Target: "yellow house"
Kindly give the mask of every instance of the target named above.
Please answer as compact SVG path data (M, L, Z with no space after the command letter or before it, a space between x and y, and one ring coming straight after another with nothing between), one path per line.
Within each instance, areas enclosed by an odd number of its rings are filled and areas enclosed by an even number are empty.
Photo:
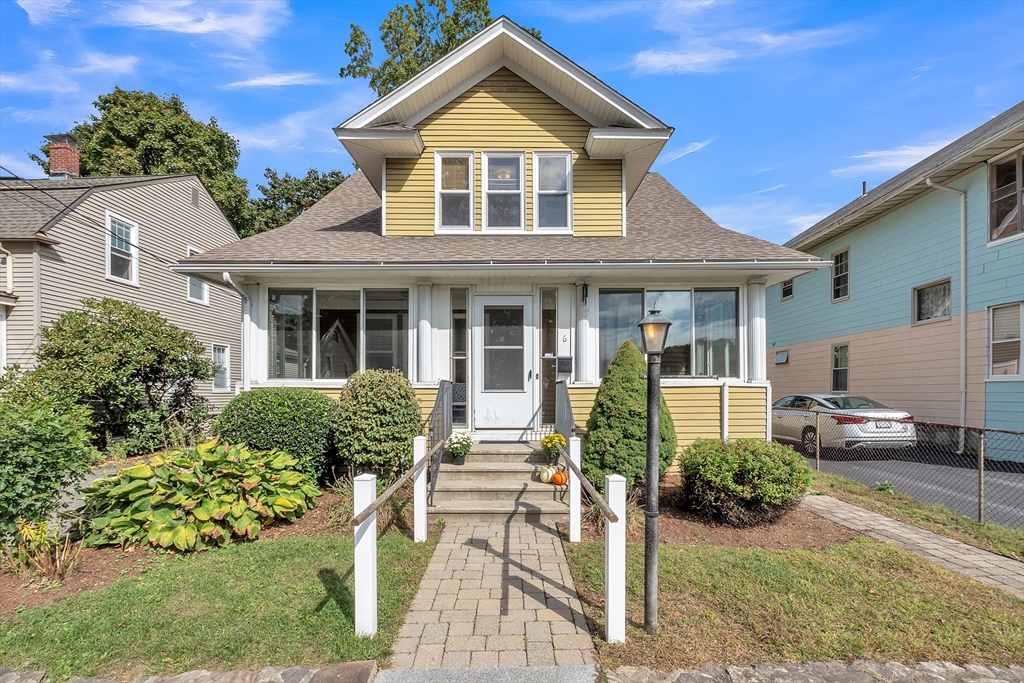
M663 385L682 445L702 436L770 438L771 387L766 379L765 287L830 264L815 257L721 228L658 174L648 171L674 130L503 16L470 40L333 130L361 170L289 225L187 259L175 270L235 286L244 294L243 387L290 385L336 391L351 373L368 368L398 368L413 381L426 414L439 415L483 441L526 441L554 430L559 406L568 395L577 423L584 423L604 371L624 339L639 341L638 321L655 305L674 321L663 362ZM445 403L435 403L441 387Z

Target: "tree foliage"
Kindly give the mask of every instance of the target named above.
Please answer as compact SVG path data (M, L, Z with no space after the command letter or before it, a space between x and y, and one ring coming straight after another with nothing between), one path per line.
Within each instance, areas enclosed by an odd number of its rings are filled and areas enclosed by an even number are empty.
M349 39L344 48L350 62L340 70L340 77L369 78L371 89L381 98L457 47L491 23L489 0L415 0L414 4L401 4L390 10L380 29L380 39L388 56L379 65L374 66L371 39L359 25L352 24ZM539 39L541 35L537 29L525 29Z
M256 185L263 196L251 201L251 218L238 232L244 237L276 228L289 222L308 209L338 186L347 177L339 170L333 170L321 173L312 167L303 178L294 176L287 173L280 177L275 171L267 167L264 174L267 184Z
M596 485L603 487L605 474L619 474L626 477L627 487L646 480L647 401L646 363L642 354L632 341L627 340L619 349L600 385L587 424L587 431L582 454L583 473ZM660 406L659 476L663 474L676 456L676 434L672 417L662 394Z

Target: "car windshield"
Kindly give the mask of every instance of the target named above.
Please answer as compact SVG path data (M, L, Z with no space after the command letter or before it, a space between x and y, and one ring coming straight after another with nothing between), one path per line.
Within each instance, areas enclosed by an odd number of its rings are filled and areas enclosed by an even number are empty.
M889 406L865 397L847 396L830 396L825 399L841 410L883 408L884 409L889 408Z

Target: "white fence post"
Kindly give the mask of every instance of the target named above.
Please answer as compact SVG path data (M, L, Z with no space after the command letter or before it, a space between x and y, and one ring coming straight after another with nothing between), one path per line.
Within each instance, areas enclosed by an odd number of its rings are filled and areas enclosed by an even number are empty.
M378 625L377 612L377 514L375 512L354 529L355 619L355 632L358 637L376 635ZM376 499L376 475L364 474L354 478L354 514L358 515Z
M427 464L426 462L414 473L414 542L424 542L427 538L427 480L426 476ZM417 462L426 455L427 441L425 436L414 437L413 462Z
M579 542L581 537L581 482L575 473L571 469L569 473L569 542ZM577 437L570 437L569 442L569 457L577 467L581 467L581 440Z
M610 643L625 643L626 606L626 480L621 474L606 475L605 493L608 504L619 520L614 523L605 520L606 539L605 546L605 591L606 641Z

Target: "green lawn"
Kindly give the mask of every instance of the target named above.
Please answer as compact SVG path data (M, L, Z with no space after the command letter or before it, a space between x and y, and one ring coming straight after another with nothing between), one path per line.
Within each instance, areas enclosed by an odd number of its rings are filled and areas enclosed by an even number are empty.
M395 532L378 539L379 591L379 634L371 639L356 638L353 627L353 543L351 534L327 533L315 536L262 540L184 557L98 591L83 593L48 607L28 610L0 624L0 664L20 670L45 669L52 681L75 677L104 677L128 681L142 673L175 673L197 668L220 670L298 665L315 666L341 661L386 658L438 538L418 544Z
M627 574L627 643L619 646L603 643L603 542L593 541L565 545L569 563L594 631L601 664L647 666L664 671L713 663L725 665L778 661L848 660L858 658L903 662L934 661L1024 664L1024 602L929 564L911 554L865 538L818 551L727 548L708 545L662 545L659 557L660 632L650 637L643 630L643 545L629 543Z
M942 506L921 503L904 494L878 492L859 482L846 478L812 470L812 490L827 494L839 499L972 545L1024 561L1024 530L1013 529L989 523L980 524L967 517L953 512Z

